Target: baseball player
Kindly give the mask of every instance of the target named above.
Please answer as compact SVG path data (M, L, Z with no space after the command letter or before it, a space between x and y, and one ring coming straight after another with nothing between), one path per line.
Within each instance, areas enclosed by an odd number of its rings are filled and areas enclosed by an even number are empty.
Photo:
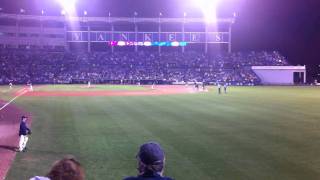
M31 131L28 127L26 123L27 119L27 117L26 116L22 116L21 119L19 133L20 138L19 143L19 150L20 152L24 152L26 151L26 147L28 140L28 135L32 134L31 133Z
M33 87L31 82L29 87L30 89L30 91L33 91Z
M10 80L9 85L10 91L12 88L13 84Z
M29 80L27 83L28 88L29 86L29 91L33 91L33 87L31 82Z
M204 81L202 83L202 90L205 91L206 91L206 89L205 85L206 85Z
M155 82L153 82L152 85L151 89L155 89Z
M217 84L218 88L218 94L221 94L221 86L218 82L218 86Z
M227 94L227 86L228 86L226 82L224 85L224 93Z
M199 86L196 81L195 83L194 81L194 87L196 91L199 91Z

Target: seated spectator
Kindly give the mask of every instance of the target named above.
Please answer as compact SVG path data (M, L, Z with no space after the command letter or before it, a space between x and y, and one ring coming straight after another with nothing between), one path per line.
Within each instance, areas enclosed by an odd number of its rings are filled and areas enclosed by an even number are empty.
M160 53L156 52L123 52L119 51L113 53L109 52L76 53L68 52L53 52L45 50L42 51L38 50L27 51L19 49L0 49L0 84L24 84L29 81L35 84L56 84L83 83L90 80L93 83L112 83L116 81L120 82L121 79L127 82L134 83L148 81L162 81L169 84L172 82L191 82L195 81L200 82L227 82L233 85L240 84L245 85L260 84L260 79L251 68L253 66L284 66L289 65L285 57L278 52L246 52L230 53L204 54L200 52L164 52Z
M84 180L85 178L85 174L83 169L80 163L72 157L67 157L54 163L53 166L50 171L47 175L46 177L37 176L30 179L31 180Z
M163 175L165 163L165 154L160 145L156 142L147 142L141 146L139 151L136 157L138 161L138 176L134 177L128 177L123 180L172 180L172 179L168 177L164 177Z

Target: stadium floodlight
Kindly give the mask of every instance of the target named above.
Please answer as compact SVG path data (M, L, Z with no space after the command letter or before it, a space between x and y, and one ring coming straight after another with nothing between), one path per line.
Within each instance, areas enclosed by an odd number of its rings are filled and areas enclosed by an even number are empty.
M61 15L64 16L66 15L66 11L65 10L61 10Z
M76 0L55 0L60 4L61 8L65 11L65 14L74 15L75 15L76 11Z
M21 15L22 14L26 12L26 10L21 8L20 11Z
M220 0L193 0L196 5L200 8L207 23L211 23L216 21L217 16L216 11L217 13L217 8L219 1Z

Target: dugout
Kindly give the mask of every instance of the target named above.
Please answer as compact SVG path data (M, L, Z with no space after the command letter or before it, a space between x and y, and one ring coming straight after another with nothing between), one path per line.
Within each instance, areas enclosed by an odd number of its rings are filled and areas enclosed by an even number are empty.
M262 84L267 85L292 85L305 84L306 82L306 66L252 66L252 69L255 73L260 79Z

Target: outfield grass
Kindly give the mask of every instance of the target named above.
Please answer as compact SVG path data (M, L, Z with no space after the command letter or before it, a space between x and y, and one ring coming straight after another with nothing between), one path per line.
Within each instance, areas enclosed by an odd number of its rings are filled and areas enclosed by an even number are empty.
M319 156L320 148L320 89L313 87L231 87L229 94L217 95L215 88L209 93L163 96L133 97L24 97L19 99L16 104L31 112L35 117L32 125L33 133L29 143L30 151L26 153L19 153L8 175L7 180L27 179L32 176L45 174L53 162L67 154L73 154L81 161L86 170L87 179L91 180L95 179L99 180L106 179L114 180L136 174L136 163L135 156L139 145L149 140L155 140L160 142L166 151L167 157L166 175L171 176L178 180L211 180L215 179L232 180L245 180L296 179L307 180L320 179L320 160Z

